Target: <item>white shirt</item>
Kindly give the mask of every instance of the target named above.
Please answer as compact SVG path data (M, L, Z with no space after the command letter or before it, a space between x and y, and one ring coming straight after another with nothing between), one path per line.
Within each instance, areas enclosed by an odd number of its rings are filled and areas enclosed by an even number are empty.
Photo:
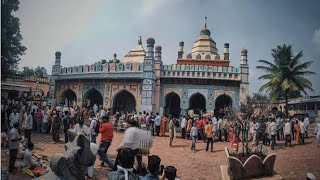
M72 108L70 108L70 116L72 119L75 115L75 110Z
M22 166L24 166L28 168L29 168L36 165L37 164L34 159L32 155L32 151L31 151L28 149L26 149L24 153L23 159Z
M305 125L308 126L310 123L309 118L307 117L305 117L304 120Z
M291 126L290 122L288 122L285 124L284 131L284 135L290 135L291 133Z
M43 123L48 123L48 116L49 115L45 114L44 113L43 120L42 119Z
M186 128L186 124L187 122L186 118L183 117L181 121L181 128Z
M91 119L90 126L88 129L88 134L95 135L96 133L95 132L95 128L97 124L97 121L93 119L92 121Z
M140 148L147 149L151 148L153 141L151 134L147 131L133 127L129 127L125 132L124 138L122 143L121 143L120 147L125 147L129 148L133 150L140 149Z
M300 126L302 135L304 132L305 134L306 128L306 127L305 123L300 121Z
M276 125L276 123L275 122L271 122L269 125L269 131L270 135L275 135L277 130Z
M13 127L13 124L15 124L19 122L19 113L14 114L16 113L11 113L9 118L10 122L10 126Z
M102 110L101 108L100 117L104 117L105 116L105 112L103 108Z
M316 136L320 138L320 122L318 122L316 127L315 130Z
M213 125L217 125L218 121L217 123L217 118L214 116L212 119L212 123Z
M79 124L80 123L77 123L74 128L75 133L79 133L78 132L82 133L86 133L88 129L89 128L85 125L82 126L82 129Z

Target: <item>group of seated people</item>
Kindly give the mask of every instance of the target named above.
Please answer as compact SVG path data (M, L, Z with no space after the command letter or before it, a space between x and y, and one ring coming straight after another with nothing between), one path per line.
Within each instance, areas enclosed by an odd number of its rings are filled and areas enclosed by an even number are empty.
M129 148L123 148L121 149L120 149L117 156L118 160L117 171L113 171L108 174L108 179L111 180L138 180L142 179L143 180L175 180L176 178L177 169L175 167L171 166L164 167L161 163L161 159L156 155L154 155L148 156L148 163L147 167L148 173L143 176L138 176L142 174L140 173L139 173L134 169L135 155L133 151Z

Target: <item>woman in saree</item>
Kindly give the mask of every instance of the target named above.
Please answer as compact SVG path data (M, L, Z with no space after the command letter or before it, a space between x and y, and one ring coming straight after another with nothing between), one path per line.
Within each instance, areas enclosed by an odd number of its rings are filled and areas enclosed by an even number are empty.
M59 140L59 135L61 127L62 122L58 112L54 113L52 125L51 130L52 138L54 142L58 142Z
M300 125L298 120L297 120L294 126L296 136L297 144L300 144L301 138L300 133L301 135L301 130Z
M166 116L163 116L162 120L161 121L160 132L160 136L162 136L160 137L165 136L166 128L167 119Z

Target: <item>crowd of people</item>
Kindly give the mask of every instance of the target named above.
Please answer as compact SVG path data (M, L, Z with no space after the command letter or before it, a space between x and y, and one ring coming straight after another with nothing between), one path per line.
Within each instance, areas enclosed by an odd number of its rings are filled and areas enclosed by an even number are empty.
M176 136L179 131L182 139L191 140L191 150L196 153L196 141L203 141L206 145L206 151L213 151L213 145L215 141L220 141L231 142L232 145L236 144L237 151L239 141L249 141L256 145L261 142L265 145L270 145L273 150L278 141L285 140L286 146L291 146L294 139L296 144L305 144L305 138L309 138L308 129L310 122L308 116L304 117L294 117L284 118L281 116L262 116L258 118L254 118L244 121L235 121L224 116L209 115L204 113L183 115L176 117L144 112L117 112L113 114L110 109L99 109L96 104L91 107L83 107L81 110L78 106L70 107L59 105L53 108L45 102L19 101L2 99L1 112L1 127L2 137L7 135L8 144L2 139L1 144L5 146L9 146L9 172L13 174L15 169L14 165L17 154L17 150L23 134L28 143L25 153L25 157L23 161L23 165L29 168L34 168L37 164L29 157L34 147L32 140L32 133L50 133L54 142L58 142L60 138L60 134L64 133L64 139L65 143L69 143L69 130L83 134L93 143L97 143L97 135L101 134L98 152L101 162L101 166L105 166L105 162L113 171L108 175L109 179L153 179L162 178L173 179L177 176L175 167L169 166L165 168L160 166L161 159L157 156L148 156L148 165L145 169L142 160L142 155L149 155L149 150L152 145L152 138L148 139L147 135L165 137L168 134L170 138L169 146L173 146ZM124 124L125 128L124 140L117 150L118 152L117 157L114 161L108 157L108 150L112 143L113 135L114 131ZM320 143L320 123L318 123L316 129L318 148ZM88 167L88 178L94 178L94 167ZM142 136L147 137L143 146L141 146ZM136 134L148 132L146 135L138 136ZM134 161L137 166L133 169Z

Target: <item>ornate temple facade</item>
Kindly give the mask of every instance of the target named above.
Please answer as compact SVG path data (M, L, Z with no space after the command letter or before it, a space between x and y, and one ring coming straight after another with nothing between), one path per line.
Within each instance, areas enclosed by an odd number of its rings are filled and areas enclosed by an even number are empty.
M162 46L155 46L155 39L149 37L146 41L146 50L144 47L140 38L135 48L134 48L120 60L115 56L109 61L70 67L62 67L61 62L61 52L55 52L55 63L52 69L52 75L50 81L50 100L53 105L60 103L70 106L78 105L82 108L84 105L91 106L94 104L117 111L128 111L135 110L139 112L158 112L161 114L169 114L178 115L186 112L190 109L197 111L201 110L210 112L227 107L237 109L241 100L245 98L248 93L249 81L248 83L249 68L247 60L247 49L242 49L239 59L240 67L234 67L230 66L229 50L229 44L225 42L223 52L219 54L216 42L212 39L210 30L206 26L201 30L199 38L194 42L193 47L190 53L184 53L184 42L179 42L179 47L178 56L176 64L163 65L162 54Z

